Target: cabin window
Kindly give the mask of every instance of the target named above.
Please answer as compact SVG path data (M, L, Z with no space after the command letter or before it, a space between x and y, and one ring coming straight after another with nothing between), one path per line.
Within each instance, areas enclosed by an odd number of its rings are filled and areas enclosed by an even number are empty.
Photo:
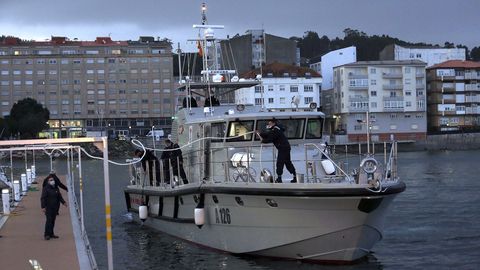
M321 138L322 134L323 120L322 118L318 118L316 119L308 119L306 133L306 139L314 139Z
M211 142L222 142L224 137L225 137L226 125L226 123L225 122L221 122L219 123L212 123L211 126L211 136L216 138L211 140L213 141Z
M284 130L284 132L285 136L289 139L299 139L303 138L303 134L305 119L278 119L278 123L277 124L280 128ZM258 120L257 123L257 130L261 131L262 132L266 132L267 130L268 119L266 120ZM258 136L255 136L255 140L259 140Z
M229 123L228 134L227 134L229 138L228 141L250 141L252 138L254 122L253 120L249 120L247 121L234 121Z

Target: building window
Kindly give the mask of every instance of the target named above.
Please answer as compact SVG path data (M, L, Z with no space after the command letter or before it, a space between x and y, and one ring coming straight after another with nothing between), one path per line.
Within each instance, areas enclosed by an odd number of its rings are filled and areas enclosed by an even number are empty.
M408 74L411 72L411 68L409 67L405 67L405 73Z
M304 104L309 104L313 102L313 97L304 97Z
M255 105L262 105L262 98L255 98Z
M280 97L279 103L281 104L285 104L285 97Z
M370 70L370 74L376 74L376 68L371 68Z
M274 89L273 85L268 85L268 91L273 91Z
M377 108L377 102L371 102L371 108Z
M376 80L371 79L373 80L371 80L371 85L376 85Z
M406 107L411 107L412 105L411 101L406 101L405 104Z
M298 92L298 85L290 85L290 92Z
M411 85L411 79L407 78L405 80L405 84L409 85L410 83Z
M373 96L377 96L377 91L370 91L370 94L373 98Z
M268 102L269 104L273 104L274 102L274 98L268 98Z
M313 85L305 85L304 88L304 92L313 92Z
M285 85L280 85L279 87L279 91L285 91Z
M255 93L263 93L263 86L261 86L257 85L256 87L255 85Z
M405 94L407 96L411 96L411 91L406 91Z

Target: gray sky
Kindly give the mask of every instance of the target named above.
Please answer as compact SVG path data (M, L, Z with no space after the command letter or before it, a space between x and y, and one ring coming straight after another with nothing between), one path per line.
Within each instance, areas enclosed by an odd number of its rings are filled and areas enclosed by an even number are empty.
M206 1L208 8L207 15L209 24L224 24L226 29L215 32L217 37L224 38L228 35L243 34L246 30L264 28L267 33L285 37L296 36L303 36L304 32L309 30L317 32L320 36L326 35L330 38L343 37L342 30L346 28L358 29L370 35L377 34L385 34L412 42L424 42L442 44L446 41L467 45L470 49L480 45L480 22L478 13L480 9L480 0L293 0L207 0L76 0L0 0L0 35L11 35L26 39L46 40L53 36L65 36L82 40L93 40L98 36L110 36L115 40L135 40L142 35L165 37L180 43L181 47L188 50L194 50L195 46L186 42L187 38L196 38L197 32L191 26L200 23L200 4Z

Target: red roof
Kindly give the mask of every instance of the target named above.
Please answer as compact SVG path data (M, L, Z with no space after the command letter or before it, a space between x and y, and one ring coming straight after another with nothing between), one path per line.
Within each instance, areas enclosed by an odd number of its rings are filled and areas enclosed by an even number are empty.
M480 68L480 62L470 61L454 60L450 60L432 66L427 68L428 69L450 68L458 68L475 69Z

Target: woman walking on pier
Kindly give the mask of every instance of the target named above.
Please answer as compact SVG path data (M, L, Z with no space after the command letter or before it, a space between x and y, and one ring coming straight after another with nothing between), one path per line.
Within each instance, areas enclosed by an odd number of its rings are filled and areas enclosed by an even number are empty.
M55 180L52 176L48 178L48 184L43 187L41 198L41 207L46 216L45 230L44 235L44 240L49 240L52 238L58 238L58 236L54 234L54 230L55 222L58 210L61 202L66 207L66 203L61 194L59 190L55 185Z

